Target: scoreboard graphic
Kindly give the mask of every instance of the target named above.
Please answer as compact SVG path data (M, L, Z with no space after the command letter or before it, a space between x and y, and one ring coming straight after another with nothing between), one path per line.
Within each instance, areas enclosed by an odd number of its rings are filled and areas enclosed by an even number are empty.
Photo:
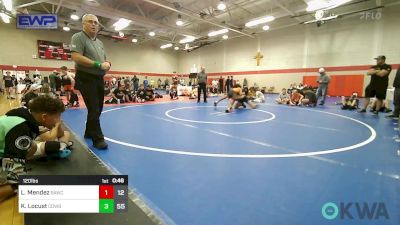
M62 175L58 176L48 175L39 175L33 176L25 175L19 177L19 188L18 192L19 198L19 212L22 213L119 213L128 211L128 175L122 175Z
M44 59L67 60L72 60L71 55L70 45L60 42L55 42L49 41L39 40L37 41L38 45L38 54L39 58Z

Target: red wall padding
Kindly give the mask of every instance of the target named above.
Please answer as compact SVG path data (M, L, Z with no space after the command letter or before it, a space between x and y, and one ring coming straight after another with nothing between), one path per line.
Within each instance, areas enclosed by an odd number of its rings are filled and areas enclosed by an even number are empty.
M352 92L357 92L359 96L363 96L364 76L365 75L332 75L328 90L328 95L331 96L351 96ZM317 76L303 76L303 84L306 84L315 87L319 85L316 83L317 77Z

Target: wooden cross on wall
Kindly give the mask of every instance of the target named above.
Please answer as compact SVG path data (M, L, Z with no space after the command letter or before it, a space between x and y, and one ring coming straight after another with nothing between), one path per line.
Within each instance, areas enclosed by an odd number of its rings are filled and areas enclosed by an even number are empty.
M256 56L253 58L257 60L257 66L261 65L260 64L260 61L263 57L263 55L259 52L257 52Z

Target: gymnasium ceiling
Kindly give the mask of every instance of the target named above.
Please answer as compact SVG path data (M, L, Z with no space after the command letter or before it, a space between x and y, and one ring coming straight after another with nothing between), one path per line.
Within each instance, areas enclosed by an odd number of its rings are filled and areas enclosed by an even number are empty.
M59 17L59 28L68 23L72 30L81 30L81 21L73 21L70 17L71 13L75 12L80 16L86 13L96 14L104 28L101 34L110 37L114 35L118 36L112 25L121 17L132 21L128 27L122 30L127 40L123 41L130 41L134 38L139 40L136 44L148 42L155 44L162 44L171 43L183 49L185 44L179 44L179 40L183 39L187 35L195 36L196 40L189 45L202 47L222 40L221 35L209 38L208 33L213 30L219 30L225 28L229 29L228 35L229 39L243 36L254 37L261 32L269 32L262 29L262 25L250 28L245 27L245 23L250 20L269 15L275 16L275 20L268 23L270 30L282 29L292 26L315 26L315 24L302 25L302 22L314 20L314 12L306 12L307 4L310 0L225 0L226 10L218 10L217 6L221 0L35 0L13 0L14 12L34 14L41 13L56 13ZM347 14L344 18L358 11L382 6L387 7L400 3L400 0L353 0L348 3L336 8L325 11L327 16ZM175 25L179 13L184 21L183 27ZM147 34L153 30L156 34L153 38Z

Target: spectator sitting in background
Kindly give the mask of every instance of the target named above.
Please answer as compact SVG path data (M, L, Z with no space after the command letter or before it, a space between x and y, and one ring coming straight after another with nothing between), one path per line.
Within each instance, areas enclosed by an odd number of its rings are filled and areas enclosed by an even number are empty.
M194 88L193 88L189 96L189 99L196 99L197 97L197 90L198 92L197 87L196 87Z
M290 86L287 90L287 92L290 96L292 93L293 89L297 88L295 86L295 84L290 84Z
M145 97L146 101L153 101L155 100L154 96L154 92L152 87L147 87L147 89L145 91Z
M105 102L108 104L118 104L128 102L128 99L124 84L122 84L112 92L112 97L108 100Z
M28 103L33 99L39 96L40 90L42 87L42 85L34 84L32 84L29 89L22 98L21 101L21 105L24 106L28 106Z
M41 85L41 80L40 75L36 75L38 74L34 75L33 76L34 80L33 83L40 85Z
M315 107L317 103L317 99L316 95L312 90L304 89L304 97L302 101L302 105L305 106L310 106Z
M265 101L265 97L263 93L258 89L256 89L255 98L256 99L252 100L253 102L258 103L264 103ZM250 90L252 89L251 87Z
M30 82L28 85L27 83L22 91L21 89L21 92L22 96L23 96L28 93L31 89L32 84Z
M53 90L48 83L45 83L44 85L43 83L41 95L45 95L55 98L57 97L56 93Z
M111 93L110 84L108 81L105 81L104 88L104 96L107 96Z
M248 93L248 95L249 99L253 99L257 97L256 96L257 91L261 91L258 89L260 88L250 87Z
M168 86L169 88L169 80L167 77L164 82L164 87L166 90Z
M157 88L158 90L162 88L162 80L159 78L157 82Z
M172 85L169 92L171 100L175 100L178 99L177 87L176 85Z
M281 93L280 93L278 98L276 100L277 103L280 104L289 104L290 102L290 96L287 92L285 88L283 88Z
M352 95L353 96L348 97L342 96L342 105L341 109L345 110L347 109L351 110L359 108L358 107L359 102L358 95L355 91Z
M25 85L32 84L32 80L30 79L29 74L26 74L24 79L24 83L27 84Z
M117 80L114 75L113 77L112 75L111 82L111 89L116 87L117 85Z
M125 87L125 90L127 94L126 94L128 98L128 102L136 102L136 93L133 88L133 85L130 85L129 83L129 85Z
M179 84L183 86L185 86L185 78L184 80L183 75L181 75L179 80Z
M302 103L302 99L303 101L304 96L300 94L297 90L298 89L293 89L292 92L290 100L290 105L292 106L296 106L294 105L300 106Z
M144 87L144 84L141 84L139 87L139 88L136 94L136 101L139 102L145 102L146 100L146 91Z
M69 106L72 107L78 107L80 106L79 101L79 99L77 93L76 94L73 90L71 93L70 101L69 102Z
M210 95L208 96L217 96L218 94L218 90L217 86L215 86L211 85L209 88L208 94Z

